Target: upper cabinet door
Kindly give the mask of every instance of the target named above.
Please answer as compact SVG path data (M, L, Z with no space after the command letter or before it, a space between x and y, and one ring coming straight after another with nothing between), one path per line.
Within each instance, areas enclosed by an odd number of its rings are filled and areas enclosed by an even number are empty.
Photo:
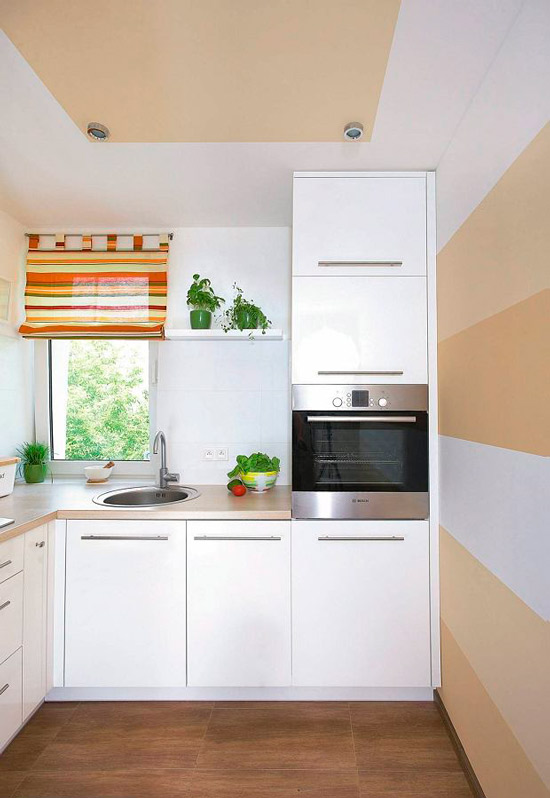
M342 278L294 277L293 287L292 380L294 384L352 384L359 383L394 384L427 384L427 317L426 278L410 277L391 279L383 277L346 277Z
M389 177L360 176L332 177L295 177L293 199L293 275L426 275L426 179L424 175L412 176Z

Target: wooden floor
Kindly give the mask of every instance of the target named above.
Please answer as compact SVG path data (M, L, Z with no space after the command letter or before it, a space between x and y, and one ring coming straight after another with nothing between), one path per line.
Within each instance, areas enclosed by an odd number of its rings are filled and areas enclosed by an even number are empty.
M435 704L431 703L294 703L119 702L115 703L52 703L44 705L0 758L0 798L214 798L287 798L299 796L310 798L471 798L471 793Z

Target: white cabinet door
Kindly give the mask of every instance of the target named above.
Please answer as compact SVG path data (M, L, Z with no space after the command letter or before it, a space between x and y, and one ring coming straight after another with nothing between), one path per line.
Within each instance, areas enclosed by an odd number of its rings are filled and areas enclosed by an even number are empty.
M292 521L293 685L304 686L424 687L430 684L429 523L422 521Z
M293 207L293 275L356 275L360 273L402 275L426 275L426 179L424 175L392 177L362 176L337 177L323 176L294 178Z
M133 687L184 686L186 677L185 643L186 635L186 572L185 521L67 521L66 579L65 682L65 686Z
M188 523L188 685L196 686L281 686L290 684L290 638L290 522L280 521L199 521Z
M341 384L368 383L427 384L427 314L426 279L421 277L390 278L380 277L295 277L293 283L292 378L294 384L325 383Z
M23 613L23 573L18 573L0 585L0 662L3 661L22 645Z
M46 646L47 624L47 565L48 527L44 525L27 532L24 537L24 602L23 625L23 719L27 718L44 698L46 691Z
M6 660L0 664L0 752L17 731L22 723L22 654L21 647Z

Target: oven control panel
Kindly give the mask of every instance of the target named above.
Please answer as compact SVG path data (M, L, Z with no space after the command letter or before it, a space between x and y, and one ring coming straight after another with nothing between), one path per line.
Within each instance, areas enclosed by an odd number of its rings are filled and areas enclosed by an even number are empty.
M361 388L350 388L342 397L339 393L333 398L332 403L334 407L344 407L347 409L367 409L374 408L375 406L383 408L389 406L389 399L385 393L376 399L372 391Z
M292 406L293 410L342 411L370 411L427 410L428 402L428 390L426 385L292 385Z

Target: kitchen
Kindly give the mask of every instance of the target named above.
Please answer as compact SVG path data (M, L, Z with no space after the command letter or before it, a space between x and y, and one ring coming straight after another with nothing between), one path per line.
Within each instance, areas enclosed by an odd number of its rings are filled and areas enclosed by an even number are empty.
M473 63L469 86L429 156L411 139L383 152L397 67L414 38L415 3L404 2L385 23L390 55L373 133L364 115L366 142L352 139L341 124L339 143L281 144L290 138L201 139L119 138L112 108L113 141L89 141L32 71L43 69L55 97L55 78L20 26L26 13L6 14L2 53L9 74L7 102L16 120L28 112L23 87L54 131L49 157L70 161L72 153L104 176L113 157L130 185L143 180L124 161L134 146L153 164L172 162L173 147L208 147L207 182L183 194L168 175L165 198L144 214L138 198L117 209L116 186L102 182L103 207L72 193L92 175L73 174L70 191L41 174L33 191L15 161L2 166L13 195L1 217L1 275L11 288L1 345L2 452L12 473L23 441L47 442L52 454L41 482L30 479L29 460L21 467L13 490L0 499L0 628L1 716L0 795L290 795L302 790L317 795L543 796L548 784L544 737L547 699L543 674L548 598L544 580L543 491L537 493L546 443L520 417L514 393L501 400L510 413L503 426L494 403L503 385L502 365L514 350L510 375L533 390L533 421L542 410L543 386L520 365L526 346L537 356L546 314L541 217L548 165L545 60L539 45L549 14L538 2L484 9L484 20L439 11L430 22L451 40L455 22L493 49ZM120 297L131 292L115 275L131 271L138 297L147 272L148 322L136 320L136 302L105 298L102 318L88 306L86 273ZM188 291L204 277L218 302L207 327L192 326ZM475 129L492 136L504 106L516 114L493 162L470 142ZM248 169L263 147L265 200L253 203L260 177L243 173L238 147L250 147ZM506 654L500 676L494 658L520 641L533 654L521 668ZM285 168L269 166L270 148L295 147ZM505 78L519 51L523 57L522 92ZM104 419L123 395L124 434ZM8 148L28 147L39 131L26 127L26 143L8 131ZM84 469L97 465L100 480L110 460L105 483L85 482ZM495 485L490 480L519 467L527 476ZM238 326L243 302L256 309L253 324ZM528 539L511 538L512 521L532 531ZM263 472L247 465L256 451L267 456ZM58 300L71 272L73 302ZM539 707L528 696L528 685L540 685ZM195 182L200 169L185 162L184 173ZM496 750L507 750L506 767L496 767ZM234 147L235 164L215 147ZM495 630L481 624L490 606ZM435 122L438 107L423 99ZM477 623L495 647L490 654Z

